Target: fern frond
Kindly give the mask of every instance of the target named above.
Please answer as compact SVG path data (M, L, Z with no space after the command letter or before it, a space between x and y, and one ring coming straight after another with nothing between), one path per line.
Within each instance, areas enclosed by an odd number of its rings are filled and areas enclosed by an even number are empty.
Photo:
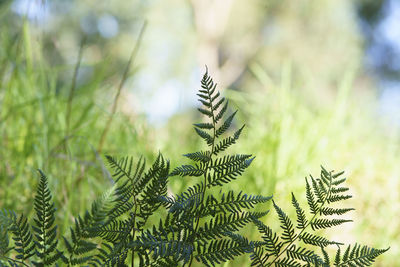
M31 257L35 254L35 242L34 244L32 233L31 233L27 219L22 213L18 219L14 220L11 230L13 234L13 238L15 246L14 250L17 252L16 259L23 261Z
M5 209L1 209L0 212L0 226L1 224L4 228L5 229L11 227L16 218L16 214L12 211L7 210Z
M152 254L153 259L172 257L174 257L180 261L183 260L185 263L189 261L190 257L193 252L193 243L186 241L183 235L188 235L180 231L176 232L172 231L166 231L162 227L162 223L157 230L154 226L152 231L146 231L138 238L138 242L137 246L145 249L149 255Z
M213 124L209 123L197 123L192 125L196 126L195 127L206 130L209 130L214 128Z
M214 215L221 212L223 213L230 212L240 212L244 209L254 208L255 205L259 204L264 203L272 199L272 196L265 197L265 196L243 194L241 190L235 197L234 191L228 191L228 193L223 193L219 200L212 195L207 196L204 207L200 208L200 217L202 217L210 215Z
M7 255L10 250L12 250L12 249L9 245L9 237L8 232L13 225L13 221L15 221L15 217L16 217L15 213L9 211L5 209L1 209L3 210L0 210L0 260L2 255L3 256Z
M295 247L297 246L293 244L286 250L287 256L287 257L295 260L299 260L309 263L307 264L312 264L315 266L319 266L323 265L323 260L316 254L312 251L305 248L299 247Z
M350 195L331 195L331 197L330 195L328 199L327 197L327 202L330 203L336 202L349 199L353 197Z
M1 224L0 225L0 258L1 260L2 256L6 256L12 249L12 247L9 247L9 241L8 230L5 225Z
M84 263L88 263L92 258L92 256L87 256L85 257L76 257L72 259L72 260L68 262L73 265L78 265L82 266Z
M131 230L131 226L129 218L125 220L113 220L108 223L105 225L99 227L88 229L89 235L90 237L94 237L98 236L101 237L108 242L113 243L117 241L122 242L125 236L129 234Z
M139 195L142 191L152 179L158 175L160 175L160 172L164 172L165 170L166 163L161 153L159 153L156 159L152 165L149 170L142 175L137 178L137 183L131 185L133 186L132 190L134 195Z
M335 194L346 192L350 189L346 187L339 187L335 188L335 187L331 189L331 191L334 195Z
M106 158L111 167L114 171L114 172L113 176L116 182L117 182L122 178L124 177L128 179L132 182L133 182L141 176L144 170L145 166L145 160L142 160L142 157L139 159L136 165L135 171L133 174L133 157L122 157L122 158L118 160L115 158L108 155L106 155Z
M275 266L278 267L300 267L302 266L300 262L296 261L295 259L287 258L281 258L283 259L279 259L275 262Z
M232 122L237 112L237 110L229 116L224 122L216 131L216 137L218 137L222 135L227 130L228 130L231 125Z
M230 181L235 180L237 176L241 175L247 167L249 167L251 163L254 159L256 157L252 157L252 158L245 159L234 165L225 168L219 171L215 171L214 173L210 174L208 174L207 179L207 187L209 188L215 186L221 186L225 183L229 183Z
M199 110L200 112L208 117L212 118L213 114L211 111L200 108L198 108L198 112ZM204 104L207 102L201 101L203 104L210 106L209 104Z
M169 168L169 161L166 161L160 153L151 167L148 171L144 173L145 162L140 159L133 174L133 166L130 164L126 164L127 160L122 160L122 164L119 164L114 158L112 162L114 167L119 183L115 190L114 199L115 206L107 212L110 221L116 219L122 215L132 211L140 206L141 211L138 215L135 211L135 216L141 217L143 219L140 223L144 224L147 219L161 204L159 197L166 194ZM119 174L122 171L123 175Z
M251 266L262 267L266 266L266 263L268 259L269 254L264 255L264 250L261 245L258 247L254 247L252 252L250 256L251 264Z
M175 202L170 206L169 211L170 212L175 212L183 210L192 209L192 207L196 207L196 208L201 204L204 187L203 183L200 183L193 186L194 187L189 187L186 191L177 196L177 198Z
M292 242L295 240L296 236L294 232L293 224L290 219L284 211L278 206L277 206L275 202L273 200L273 204L276 211L278 215L279 219L281 223L280 226L283 230L281 237L283 241L283 244L287 243Z
M372 265L377 257L382 254L389 250L389 248L385 249L379 249L371 248L367 246L363 246L356 244L352 247L349 245L344 253L341 259L340 253L340 249L338 249L336 254L335 261L335 265L340 266L368 266Z
M217 123L224 115L227 110L229 102L230 101L226 101L224 105L220 110L215 117L215 122ZM228 125L227 127L229 127Z
M299 237L300 240L302 241L306 244L308 244L320 247L325 247L329 245L343 245L343 243L332 241L329 240L323 237L312 234L311 233L303 232Z
M348 222L352 222L352 220L340 219L316 219L310 223L311 226L313 230L321 229L330 228L334 226L337 226L344 223Z
M213 107L213 110L217 110L220 106L220 105L224 103L226 99L223 97L221 97L218 101Z
M297 226L295 226L299 229L303 229L306 228L308 222L306 218L305 212L304 211L300 206L293 193L292 194L292 204L295 208L296 209L297 221Z
M210 159L211 153L208 151L200 151L198 152L190 153L182 155L194 161L199 162L207 163Z
M106 223L107 214L110 208L110 205L112 201L112 194L114 193L115 187L113 187L107 191L98 199L92 203L91 210L85 212L84 219L79 216L75 219L74 227L70 227L70 238L63 237L64 243L69 255L68 262L73 265L81 265L88 262L93 258L93 254L87 255L83 255L91 252L97 248L97 245L87 239L91 237L96 237L96 233L91 233L91 229L96 229Z
M97 248L97 245L95 243L85 240L89 235L87 232L90 227L94 227L98 226L98 223L92 220L85 220L80 217L75 219L75 223L74 228L70 227L70 235L71 239L70 241L65 237L63 237L64 243L67 250L69 254L68 262L73 265L86 263L92 259L92 255L87 256L83 256L83 254L89 253Z
M260 233L262 234L262 238L265 242L263 247L265 247L267 252L265 256L266 260L267 260L269 256L274 255L278 257L280 253L283 243L279 241L279 239L278 235L274 232L273 232L271 228L260 221L258 220L253 220L254 223L257 227Z
M112 205L114 200L114 196L116 188L117 187L113 186L92 203L90 212L88 211L85 212L84 218L82 222L80 222L82 228L94 227L99 225L104 224L107 218L108 212L112 209ZM78 220L80 220L80 217L78 217Z
M213 154L216 155L219 153L224 151L232 145L236 143L236 142L239 138L242 131L245 126L244 124L243 126L236 131L233 135L234 136L230 136L220 141L214 148Z
M239 245L240 245L244 248L244 252L248 253L252 252L253 248L260 244L255 244L254 242L250 242L247 238L239 234L237 234L229 231L224 233L224 236L229 237L235 242Z
M190 165L184 165L177 167L171 172L170 176L183 176L181 177L188 176L199 176L203 175L204 171L204 170L197 165L196 166Z
M117 186L114 193L113 207L109 210L108 209L107 215L109 218L109 220L113 220L126 213L133 209L135 203L132 200L134 193L134 192L128 179L125 182Z
M57 236L57 227L58 226L54 225L55 221L55 209L50 190L48 188L47 183L47 179L43 172L39 170L40 178L34 201L34 207L36 214L36 218L34 221L36 226L32 226L35 234L35 251L37 256L40 260L37 264L51 265L61 257L62 253L56 249L58 243Z
M227 155L221 158L216 158L208 167L218 172L221 172L228 168L233 167L236 165L239 165L252 156L253 155L246 155L239 154L235 155Z
M196 128L194 128L196 132L202 139L206 141L207 145L211 146L213 144L214 140L214 139L211 135L204 131L200 129L195 127Z
M342 215L350 211L355 210L354 208L338 208L322 207L320 211L320 213L327 216L330 215Z
M313 177L310 174L311 183L318 203L324 203L325 199L327 195L327 191L328 191L325 187L324 183L318 181Z
M147 262L147 264L143 258L140 263L139 266L159 267L164 267L179 266L179 261L176 259L165 257L167 258L162 258L156 260L156 261L149 263L151 262ZM144 255L147 256L147 254Z
M325 247L321 247L321 250L323 255L324 265L328 266L332 265L330 263L330 259L328 254L324 248Z
M197 261L201 262L207 266L213 266L220 263L225 262L243 254L247 252L248 247L238 244L231 239L222 239L218 240L214 240L209 243L202 246L197 246L197 253L195 257Z
M120 249L120 245L118 244L114 246L114 247L110 254L108 254L106 258L101 264L101 266L109 266L128 267L128 266L125 262L128 256L128 249Z
M101 246L97 249L96 253L97 252L92 258L89 263L89 266L108 266L104 264L111 254L112 254L113 248L111 245L106 242L102 242Z
M224 214L220 214L211 219L208 223L206 222L203 227L199 228L196 234L196 239L204 241L223 237L225 232L235 232L242 228L247 224L255 219L258 219L266 215L269 212L246 212L242 213L232 213L228 215Z
M311 188L308 182L307 177L306 180L306 196L307 200L310 210L311 214L317 214L319 210L317 202L315 201L315 197L313 191L312 193Z
M167 192L167 185L168 181L170 164L169 161L165 161L161 156L161 160L159 162L159 170L146 186L146 187L142 189L141 196L139 203L141 207L141 211L145 213L151 214L156 211L161 204L158 199L162 196L166 196Z

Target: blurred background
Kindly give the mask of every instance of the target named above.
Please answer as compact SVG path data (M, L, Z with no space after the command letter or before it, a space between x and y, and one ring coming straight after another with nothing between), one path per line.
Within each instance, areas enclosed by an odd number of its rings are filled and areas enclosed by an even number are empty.
M233 152L253 154L257 157L245 176L230 185L236 190L246 188L246 193L274 195L275 201L290 211L290 191L304 197L304 177L310 174L318 176L321 165L330 170L345 171L354 197L347 204L357 209L350 216L354 221L339 232L326 233L334 240L360 243L379 248L392 248L377 260L377 266L397 266L396 256L400 254L400 164L400 2L395 0L296 0L174 0L124 1L0 0L0 207L29 214L38 176L36 169L41 168L49 177L59 216L62 232L72 221L73 216L83 212L96 197L113 184L103 154L143 156L151 162L160 150L177 167L184 153L196 151L204 145L195 135L191 125L201 119L195 108L197 104L196 94L206 65L222 93L230 99L233 107L239 109L238 124L246 123L246 130ZM170 183L173 191L183 190L189 182L177 178ZM278 226L274 216L265 219L269 225Z

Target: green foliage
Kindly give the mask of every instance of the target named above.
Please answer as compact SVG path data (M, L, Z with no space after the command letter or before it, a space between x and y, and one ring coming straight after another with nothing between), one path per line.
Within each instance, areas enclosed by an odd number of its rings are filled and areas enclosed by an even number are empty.
M0 261L2 265L19 266L50 266L56 264L102 266L133 266L138 262L140 266L191 266L195 260L207 266L214 266L246 254L250 256L252 266L367 266L388 249L376 249L356 244L348 246L343 255L341 251L342 243L324 238L319 230L339 226L350 221L341 216L354 209L331 206L350 198L342 173L329 172L323 167L319 178L310 177L306 179L305 197L308 204L308 209L303 208L292 192L292 203L296 216L294 221L273 199L272 203L282 230L278 232L265 224L263 218L270 212L259 206L270 201L272 196L249 195L240 191L224 190L224 186L241 177L254 160L251 154L222 154L239 139L243 125L230 136L229 131L237 111L227 115L229 104L216 89L216 85L206 71L203 77L198 97L203 106L197 110L207 117L208 121L194 124L195 131L206 144L208 149L184 154L194 163L181 165L171 170L169 161L160 153L148 170L145 160L141 158L135 164L132 157L115 158L110 156L106 157L113 171L114 187L93 203L91 209L75 219L67 234L62 237L63 242L59 242L55 215L56 211L46 177L41 171L34 202L35 217L31 223L24 215L16 216L13 212L0 211ZM169 193L168 183L174 176L191 177L194 184L178 194ZM255 227L259 233L259 239L252 240L244 233L248 227ZM327 247L337 248L333 257L328 254ZM59 250L63 243L63 250Z

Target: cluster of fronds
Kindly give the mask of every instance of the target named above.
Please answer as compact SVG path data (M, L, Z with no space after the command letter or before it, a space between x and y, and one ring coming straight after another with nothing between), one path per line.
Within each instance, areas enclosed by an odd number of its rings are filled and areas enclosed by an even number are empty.
M339 173L328 172L322 167L320 178L315 178L311 176L306 181L306 195L309 211L308 217L292 192L292 204L296 213L296 223L294 223L282 209L273 201L273 205L279 219L281 227L283 231L279 234L275 232L268 226L259 220L253 220L262 236L263 241L259 242L253 248L251 254L252 266L269 266L273 264L276 266L301 266L305 265L320 266L368 266L372 264L376 258L389 249L375 249L364 246L362 248L358 245L348 246L345 253L341 257L341 247L343 243L330 240L314 232L317 230L335 227L347 222L351 222L351 220L341 218L340 216L354 209L352 208L340 208L330 207L331 204L351 198L351 195L345 194L349 189L343 185L346 179L342 177L343 172ZM328 254L326 250L327 246L335 246L337 251L333 260ZM320 255L315 251L320 249ZM313 247L316 249L309 249Z
M34 223L30 226L26 217L22 213L18 218L13 212L2 211L2 222L1 227L4 234L12 233L14 243L14 247L8 248L9 242L0 241L1 252L0 256L0 260L3 258L12 266L26 265L27 259L35 266L50 266L63 257L63 253L57 249L58 245L57 232L57 227L55 224L55 208L52 199L51 193L47 185L47 179L40 170L40 178L34 201L35 218L33 219ZM7 252L15 251L15 259L6 257Z
M134 266L135 262L140 266L191 266L194 260L211 267L248 253L252 266L367 266L388 249L376 249L356 244L344 248L342 243L330 240L318 234L316 230L337 226L350 221L340 216L354 209L330 206L350 198L341 173L328 172L323 167L319 178L306 178L306 197L308 204L308 212L303 208L292 193L292 204L296 213L296 220L292 220L273 200L273 205L278 217L282 231L278 233L264 223L263 217L269 212L255 207L272 200L271 196L248 195L242 192L228 191L224 192L221 187L240 177L255 158L248 154L226 154L227 149L238 141L244 126L240 127L230 135L230 129L237 111L228 114L229 104L216 89L216 85L206 72L201 82L202 87L198 95L203 106L198 109L208 120L194 125L194 131L205 141L207 149L185 154L194 163L179 166L170 171L170 164L160 153L150 168L146 170L145 159L140 159L136 164L130 156L120 159L106 156L114 174L115 186L92 204L91 210L76 218L68 233L59 240L55 220L55 209L45 175L41 172L34 205L36 215L31 225L23 214L19 216L7 211L0 212L0 266L50 266L55 264L101 266ZM168 180L174 176L193 177L194 184L180 194L172 195L167 193ZM243 233L243 227L254 227L260 234L260 240L249 240ZM332 246L337 251L333 256L329 256L327 247ZM219 194L214 194L216 188L221 189Z

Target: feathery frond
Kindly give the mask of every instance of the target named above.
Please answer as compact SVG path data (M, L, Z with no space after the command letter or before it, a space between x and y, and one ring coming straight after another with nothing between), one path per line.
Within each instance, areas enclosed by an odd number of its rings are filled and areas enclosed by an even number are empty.
M47 178L43 172L39 170L40 176L37 192L34 202L34 208L36 213L35 226L32 226L36 240L35 243L35 251L36 255L40 260L34 264L41 265L51 265L57 261L63 253L57 250L58 241L57 238L57 227L55 224L55 209L50 190L48 188Z
M258 206L271 200L273 196L252 195L225 189L225 185L240 177L251 164L255 157L250 154L229 154L226 150L236 143L244 129L244 125L236 130L231 130L237 111L230 113L229 102L217 91L217 85L209 75L207 70L202 79L198 95L201 106L197 110L205 116L205 121L193 124L195 131L207 144L206 149L184 154L193 163L181 165L170 171L170 162L159 153L153 164L147 170L145 158L134 161L133 157L116 158L106 155L115 183L112 188L92 204L91 209L85 212L83 216L77 216L66 234L62 235L63 242L58 243L55 210L46 176L40 171L40 179L34 202L35 217L32 226L24 215L19 216L5 210L0 210L0 266L52 266L60 264L86 266L191 266L194 260L209 266L214 266L246 254L250 256L251 266L344 266L367 266L388 249L377 249L357 244L348 246L342 255L343 243L329 240L322 235L320 229L327 229L352 221L341 217L354 208L331 207L350 198L349 190L344 184L343 172L335 173L321 167L320 177L316 178L310 175L305 181L305 198L309 208L303 208L302 201L291 194L291 202L296 214L293 219L274 200L273 205L281 228L276 232L261 219L270 212ZM167 182L175 176L196 177L193 184L178 194L172 194ZM252 241L244 234L250 226L258 230L258 239ZM333 258L328 254L329 246L338 247ZM57 250L63 244L64 251ZM220 188L220 194L214 193Z

